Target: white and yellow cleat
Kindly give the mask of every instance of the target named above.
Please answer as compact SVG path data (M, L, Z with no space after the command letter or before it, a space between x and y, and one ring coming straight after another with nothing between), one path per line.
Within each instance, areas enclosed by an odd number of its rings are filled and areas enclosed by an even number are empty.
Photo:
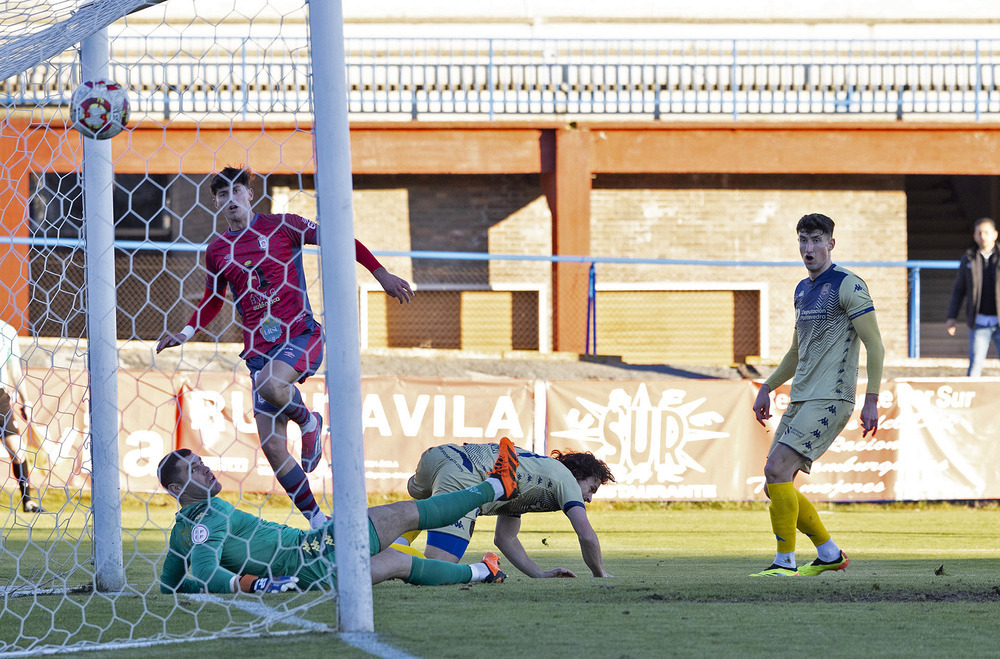
M837 571L846 569L850 562L845 553L841 551L840 557L834 561L828 562L822 561L818 558L811 562L798 568L798 573L804 576L817 576L827 571Z
M772 564L767 568L759 572L748 575L752 577L792 577L799 576L799 573L796 569L780 566L776 564Z

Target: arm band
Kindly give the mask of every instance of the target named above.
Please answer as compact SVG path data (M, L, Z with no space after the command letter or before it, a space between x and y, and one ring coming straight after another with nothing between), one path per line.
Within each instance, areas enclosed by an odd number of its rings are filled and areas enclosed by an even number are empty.
M187 325L181 330L180 334L184 337L185 342L189 340L193 337L196 332L195 328L190 325Z

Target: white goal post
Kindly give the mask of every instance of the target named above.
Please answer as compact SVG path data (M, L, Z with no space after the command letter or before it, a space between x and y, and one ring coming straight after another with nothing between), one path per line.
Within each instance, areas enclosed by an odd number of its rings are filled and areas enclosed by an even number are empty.
M361 420L360 368L342 10L339 2L292 0L212 3L209 18L198 13L195 0L51 0L7 5L0 13L0 100L6 113L0 124L0 179L5 185L0 241L10 252L0 260L0 318L17 329L23 388L34 410L20 426L18 459L27 479L0 478L0 512L4 529L0 558L0 655L24 656L98 648L107 649L219 637L322 631L372 632L373 626ZM303 529L309 526L282 491L261 501L250 484L253 478L275 477L261 454L248 400L240 385L247 371L232 347L237 335L231 302L197 342L155 355L157 337L181 328L202 296L205 279L203 248L218 227L207 186L211 175L226 166L244 164L259 173L255 210L269 212L269 189L314 175L321 249L307 287L322 290L326 333L329 410L321 410L338 439L308 480L323 510L336 513L338 588L274 596L161 594L159 578L177 505L156 483L156 465L164 454L195 437L236 506ZM180 105L154 115L156 88L132 84L132 64L153 61L164 83L198 52L183 48L188 30L203 40L206 31L240 38L240 50L213 49L214 79L185 79L185 84L241 90L255 99L237 113L220 104L195 110ZM49 60L71 58L78 48L80 68L72 83L110 77L127 89L133 113L127 131L108 140L84 139L68 127L70 88ZM246 63L290 56L281 36L272 36L274 24L298 35L323 34L310 42L311 57L297 60L313 80L311 106L279 117L280 134L295 144L269 150L268 81ZM146 49L136 54L115 41L125 35ZM298 456L299 430L289 425L290 454ZM149 355L127 363L119 357L125 351ZM26 503L33 498L45 511L31 512ZM193 134L187 147L174 146Z

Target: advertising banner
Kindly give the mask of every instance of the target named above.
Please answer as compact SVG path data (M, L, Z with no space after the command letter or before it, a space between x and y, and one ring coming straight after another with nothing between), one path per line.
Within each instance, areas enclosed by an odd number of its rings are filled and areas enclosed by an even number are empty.
M370 493L406 494L406 483L424 449L443 443L491 442L508 435L519 446L546 453L554 449L590 451L609 464L617 482L600 488L596 498L624 500L765 500L763 466L776 429L789 403L787 384L772 393L772 418L762 427L751 412L757 383L729 380L579 381L485 380L371 376L362 380L362 426L364 435L366 484ZM810 499L821 501L948 500L1000 499L1000 416L992 409L998 380L954 378L886 382L882 385L878 404L879 428L875 436L862 437L859 416L865 385L860 383L853 417L809 474L799 474L795 485ZM186 447L199 452L229 492L283 493L262 450L250 402L250 376L231 372L177 373L121 370L118 377L120 421L119 456L123 492L158 491L156 467L161 457L172 448ZM35 402L33 420L24 430L27 449L32 456L37 487L89 488L90 470L88 374L82 370L29 368L25 387ZM317 497L333 500L328 441L320 465L308 478ZM299 386L307 405L329 418L323 378L311 378ZM296 461L301 453L298 425L289 423L285 442ZM544 391L545 401L535 401L537 391ZM534 436L543 427L548 429L545 437Z
M897 461L897 481L892 498L908 500L939 499L971 500L1000 498L1000 415L996 407L1000 382L957 378L939 380L915 380L895 383L899 412L899 443Z
M590 451L608 464L617 482L600 488L595 498L627 500L740 500L750 498L752 476L761 473L770 439L750 411L757 387L746 381L662 380L654 381L549 381L547 389L547 449Z
M534 406L532 381L512 379L493 381L473 381L430 378L379 377L362 379L366 482L369 493L406 493L406 481L413 474L422 451L433 446L448 443L490 443L506 436L519 446L532 446L534 442Z
M75 489L89 488L91 461L88 390L89 374L82 370L28 368L25 383L28 397L33 401L33 419L26 429L27 449L33 454L35 484ZM176 403L177 383L183 379L179 376L152 371L120 371L118 377L119 420L119 457L122 491L152 491L158 487L156 467L165 452L173 448L177 430L178 409ZM26 425L18 418L20 426Z
M221 483L225 492L272 492L280 488L275 479L274 472L261 449L258 429L253 415L250 395L251 383L249 375L228 373L204 372L184 382L179 391L180 418L178 423L177 448L188 448L199 454ZM290 422L287 426L287 447L293 459L298 460L301 448L298 426ZM300 389L307 404L311 401L312 383L308 380ZM313 474L328 474L329 463L325 459ZM310 478L311 485L322 487L323 478ZM278 435L274 441L284 440Z

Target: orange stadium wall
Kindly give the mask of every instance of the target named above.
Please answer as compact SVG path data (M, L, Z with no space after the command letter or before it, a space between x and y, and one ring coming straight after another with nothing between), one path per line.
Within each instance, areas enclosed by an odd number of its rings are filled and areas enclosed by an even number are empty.
M906 197L902 178L908 174L997 174L1000 169L1000 127L980 124L863 123L592 123L415 123L351 125L357 235L377 250L437 249L510 253L763 261L798 261L792 225L805 212L822 211L837 220L837 261L903 261L906 257ZM209 174L225 164L245 162L268 176L269 193L310 179L312 144L308 126L268 124L264 140L261 125L213 124L165 129L151 122L138 124L114 144L117 173ZM802 272L795 268L725 268L600 265L597 286L644 289L652 300L661 290L712 283L717 288L758 290L760 308L755 320L763 358L780 358L790 335L790 295ZM12 181L4 194L4 233L23 236L28 174L36 171L79 171L79 137L61 126L14 120L0 124L0 151ZM538 281L551 288L551 349L583 353L586 304L586 267L575 264L502 264L481 265L477 276L487 284ZM873 290L889 359L907 355L907 286L904 268L856 268ZM1 264L10 282L0 289L0 307L8 318L26 314L28 275L23 251L12 250ZM213 230L211 216L202 209L184 220L201 237ZM200 295L201 277L187 277L176 297L189 300ZM686 324L696 324L702 315L678 316L684 308L650 304ZM426 273L409 271L409 260L386 264L421 283ZM310 195L293 195L288 205L309 214ZM196 256L172 255L178 269L188 273ZM747 349L715 355L721 363L737 361ZM239 340L221 330L228 319L221 318L218 330L222 341ZM680 354L646 356L663 360L683 358ZM178 304L175 313L186 316L190 309ZM201 191L188 191L206 207Z
M590 451L609 464L617 482L602 488L596 497L617 500L764 500L762 468L773 433L788 402L787 386L774 392L774 417L762 428L750 412L757 386L749 381L546 381L507 379L486 382L435 378L371 377L362 380L366 480L369 494L403 493L423 450L442 443L489 442L507 435L523 448L545 455L554 448ZM801 490L817 500L844 501L1000 499L1000 420L992 409L1000 381L952 379L885 382L879 401L880 427L875 437L862 438L856 413L831 448L798 483ZM119 453L122 493L157 490L155 466L166 451L187 446L203 456L229 492L281 492L259 448L249 402L249 376L217 372L164 374L153 371L122 371L118 377L121 417ZM88 478L86 371L31 368L27 376L28 395L39 401L29 435L29 448L36 451L36 485L43 488L86 487ZM309 478L314 491L330 499L332 489L328 445L321 465ZM327 401L322 380L314 377L302 385L303 398L311 408L325 412ZM293 423L290 429L290 452L299 454L299 438Z

